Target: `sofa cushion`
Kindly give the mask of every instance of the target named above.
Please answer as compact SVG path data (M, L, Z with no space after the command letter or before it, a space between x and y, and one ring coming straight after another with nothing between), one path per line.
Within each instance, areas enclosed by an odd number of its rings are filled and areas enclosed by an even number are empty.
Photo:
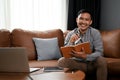
M0 29L0 47L10 47L11 46L10 37L10 31L6 29Z
M103 40L104 52L105 57L116 58L120 58L120 29L116 30L118 29L114 30L106 31L101 31L102 39Z
M32 67L40 68L41 67L53 67L58 66L57 60L46 60L42 61L30 60L29 62L29 66Z
M48 60L55 59L59 59L61 56L58 44L58 40L55 36L55 38L45 38L47 39L39 38L33 38L33 40L34 40L37 52L38 61L39 60Z
M106 58L107 62L108 72L110 74L114 74L115 75L120 74L120 58Z
M32 39L33 37L42 38L50 38L57 37L58 39L59 48L60 47L64 45L64 43L63 32L59 29L55 29L43 31L32 31L20 29L14 29L12 32L12 46L17 47L26 47L29 60L33 60L37 59L37 57L34 43Z

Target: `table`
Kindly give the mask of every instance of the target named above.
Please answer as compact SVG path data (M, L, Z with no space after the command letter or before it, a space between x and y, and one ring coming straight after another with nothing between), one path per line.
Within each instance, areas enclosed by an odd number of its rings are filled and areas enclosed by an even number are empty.
M28 76L29 76L29 73L9 73L11 72L2 73L1 71L0 76L0 80L30 80Z
M38 72L32 73L28 74L30 73L0 73L0 80L85 80L85 73L81 71L71 72L66 73L62 72L44 72L40 73L42 72L39 73L39 70ZM30 79L31 78L33 79Z
M85 80L85 73L79 70L78 71L72 72L68 72L66 73L62 71L58 72L44 72L39 74L39 72L38 72L31 74L31 76L33 79L34 80Z

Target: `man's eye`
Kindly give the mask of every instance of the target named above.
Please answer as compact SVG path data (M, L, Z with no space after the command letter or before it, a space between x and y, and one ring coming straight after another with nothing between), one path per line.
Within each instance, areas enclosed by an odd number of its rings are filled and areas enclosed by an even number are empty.
M79 20L83 20L83 18L79 18Z
M84 19L87 21L89 21L89 19Z

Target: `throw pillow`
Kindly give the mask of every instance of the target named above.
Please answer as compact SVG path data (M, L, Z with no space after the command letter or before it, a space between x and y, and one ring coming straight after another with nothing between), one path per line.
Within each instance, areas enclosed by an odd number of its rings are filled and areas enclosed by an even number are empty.
M44 60L57 59L61 57L61 55L58 44L58 40L55 36L55 38L49 38L45 39L41 38L33 38L33 40L35 44L38 58L38 60Z

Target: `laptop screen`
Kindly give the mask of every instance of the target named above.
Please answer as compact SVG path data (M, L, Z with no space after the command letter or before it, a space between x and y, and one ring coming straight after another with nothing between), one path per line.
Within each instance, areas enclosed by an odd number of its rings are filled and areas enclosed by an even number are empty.
M29 72L29 68L28 59L26 52L26 49L23 47L1 47L0 50L0 72Z

